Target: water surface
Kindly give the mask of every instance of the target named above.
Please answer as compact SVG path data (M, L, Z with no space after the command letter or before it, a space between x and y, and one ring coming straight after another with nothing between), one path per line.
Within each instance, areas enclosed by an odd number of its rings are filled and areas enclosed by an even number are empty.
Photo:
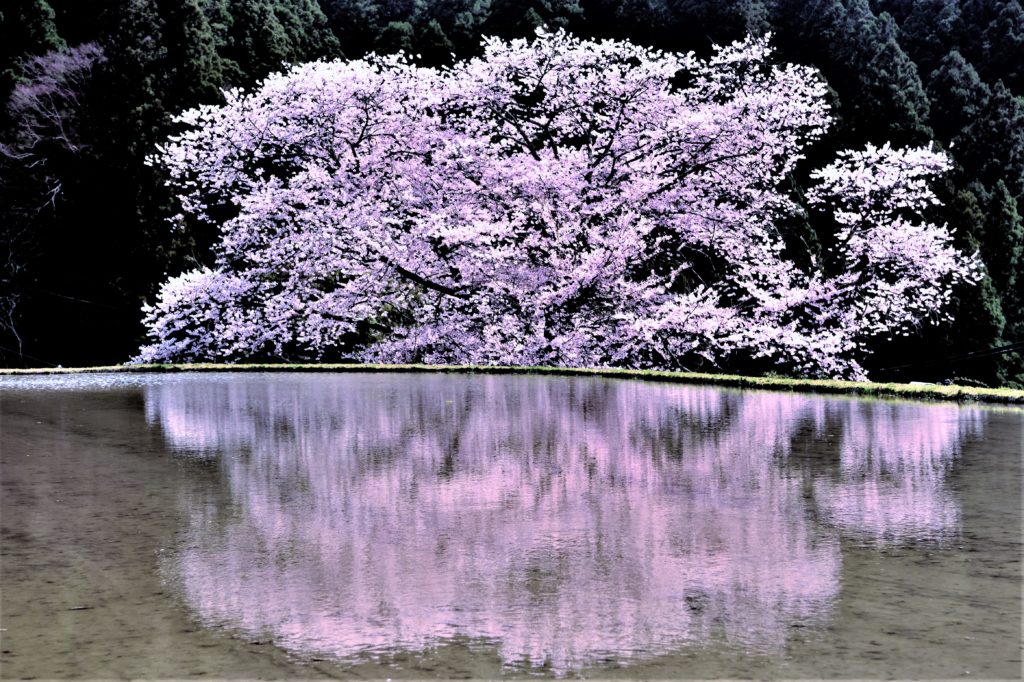
M520 675L662 677L1020 677L1022 410L730 390L597 378L380 374L194 374L0 378L0 482L3 486L2 640L4 677L212 676L216 677L401 676L486 677Z

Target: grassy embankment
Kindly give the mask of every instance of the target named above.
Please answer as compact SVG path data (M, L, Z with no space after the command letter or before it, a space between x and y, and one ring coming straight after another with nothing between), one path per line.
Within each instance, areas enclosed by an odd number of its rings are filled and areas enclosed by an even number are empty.
M711 374L646 370L484 366L460 365L433 366L429 365L288 364L226 364L198 363L194 364L129 365L101 367L10 370L0 369L0 375L65 374L110 372L133 373L195 371L251 371L362 372L423 372L501 374L541 374L567 376L595 376L741 388L871 396L891 398L960 401L975 401L1008 404L1024 404L1024 391L1001 388L996 389L956 386L861 382Z

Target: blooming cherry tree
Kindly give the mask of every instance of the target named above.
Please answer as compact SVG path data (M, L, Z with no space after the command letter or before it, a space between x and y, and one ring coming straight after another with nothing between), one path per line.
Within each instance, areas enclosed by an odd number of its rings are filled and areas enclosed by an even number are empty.
M949 166L944 156L925 149L868 148L843 154L813 177L819 182L806 199L832 224L831 248L806 271L789 258L778 224L800 209L780 187L810 143L824 134L830 122L823 81L808 67L775 64L765 38L720 47L709 59L659 52L625 42L579 40L563 32L540 32L532 41L485 40L483 56L440 70L417 67L401 56L305 64L269 78L254 93L228 92L226 105L192 109L179 118L188 131L170 140L153 160L169 169L185 213L221 229L215 266L173 277L145 313L151 339L137 361L358 358L366 361L681 368L762 364L805 375L859 376L870 339L900 332L939 312L955 283L975 277L976 260L951 248L949 231L926 220L935 198L927 182Z

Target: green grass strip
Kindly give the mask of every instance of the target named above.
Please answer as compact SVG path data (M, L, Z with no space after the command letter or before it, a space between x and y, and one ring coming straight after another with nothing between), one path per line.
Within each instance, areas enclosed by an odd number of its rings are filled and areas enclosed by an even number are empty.
M949 385L882 383L772 377L754 377L721 374L603 368L575 368L449 365L323 364L232 364L197 363L179 364L126 365L84 368L0 369L0 375L70 374L110 372L131 373L178 372L410 372L549 375L562 376L593 376L740 388L867 396L921 400L968 401L1008 404L1024 404L1024 391L1002 388L997 389Z

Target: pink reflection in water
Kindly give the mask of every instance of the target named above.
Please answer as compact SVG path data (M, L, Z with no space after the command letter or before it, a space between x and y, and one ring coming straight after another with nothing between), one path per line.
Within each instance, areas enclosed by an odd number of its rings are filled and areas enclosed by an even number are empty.
M231 504L196 489L182 501L192 519L175 566L188 602L208 621L270 635L286 649L351 658L402 649L421 650L451 637L466 637L494 643L506 664L548 665L559 673L609 659L621 660L715 642L761 651L781 650L792 624L823 622L839 592L840 552L834 528L815 526L811 507L818 503L839 528L896 537L911 517L916 533L954 533L959 516L956 500L943 487L964 418L955 407L882 406L769 393L729 393L702 388L593 380L511 377L356 376L230 378L199 382L166 382L147 390L147 414L173 446L196 456L217 456ZM798 433L820 434L832 427L843 429L841 450L810 469L790 465L791 446ZM877 508L857 501L872 485L885 492ZM892 429L905 417L915 426L910 441Z
M933 540L956 534L960 526L960 508L952 491L948 489L946 479L966 438L980 436L983 414L976 409L924 404L850 403L842 416L843 432L840 447L840 467L837 475L819 477L814 484L815 497L826 519L847 533L856 533L878 541Z

